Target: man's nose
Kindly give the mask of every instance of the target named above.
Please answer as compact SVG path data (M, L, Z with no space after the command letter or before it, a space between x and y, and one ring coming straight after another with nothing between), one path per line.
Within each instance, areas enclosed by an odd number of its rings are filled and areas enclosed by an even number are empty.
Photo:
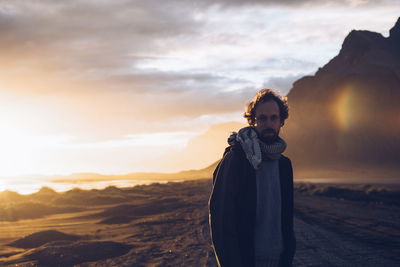
M273 121L269 118L266 118L265 122L265 126L268 128L273 128L271 126L273 125Z

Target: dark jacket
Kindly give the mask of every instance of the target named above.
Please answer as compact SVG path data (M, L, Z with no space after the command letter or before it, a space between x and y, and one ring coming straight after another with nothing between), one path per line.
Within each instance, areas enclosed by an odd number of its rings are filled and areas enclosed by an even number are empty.
M210 221L211 232L214 249L219 264L224 267L239 266L253 267L255 263L254 240L254 234L256 215L257 195L255 170L247 159L240 143L227 148L222 159L214 172L212 193L209 201ZM296 244L293 227L293 174L291 162L289 158L282 156L279 160L280 181L282 206L282 229L284 249L280 262L280 266L292 266L292 261L294 256Z

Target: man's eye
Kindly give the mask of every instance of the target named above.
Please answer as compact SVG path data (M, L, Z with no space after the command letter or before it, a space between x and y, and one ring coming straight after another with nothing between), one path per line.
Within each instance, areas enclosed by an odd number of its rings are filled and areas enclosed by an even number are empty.
M261 122L265 122L267 119L267 117L263 116L260 117L256 119Z

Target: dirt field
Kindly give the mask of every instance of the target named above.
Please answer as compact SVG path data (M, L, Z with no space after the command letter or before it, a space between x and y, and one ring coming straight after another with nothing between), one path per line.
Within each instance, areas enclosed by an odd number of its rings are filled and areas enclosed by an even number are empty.
M149 185L123 189L112 187L102 190L73 190L63 193L57 193L49 189L42 190L35 194L24 196L4 192L0 194L0 265L19 266L216 266L209 235L207 203L211 188L211 181L207 179L187 182ZM388 191L372 186L352 187L298 184L295 196L295 229L297 240L297 250L294 262L294 266L396 266L400 259L400 206L397 202L398 190Z

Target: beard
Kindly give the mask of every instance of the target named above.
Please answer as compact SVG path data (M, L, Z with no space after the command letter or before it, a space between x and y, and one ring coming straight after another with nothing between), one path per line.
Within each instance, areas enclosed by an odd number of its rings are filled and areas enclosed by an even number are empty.
M266 144L271 144L275 142L278 137L279 134L279 130L278 132L271 128L269 128L262 130L262 131L259 135L259 139Z

